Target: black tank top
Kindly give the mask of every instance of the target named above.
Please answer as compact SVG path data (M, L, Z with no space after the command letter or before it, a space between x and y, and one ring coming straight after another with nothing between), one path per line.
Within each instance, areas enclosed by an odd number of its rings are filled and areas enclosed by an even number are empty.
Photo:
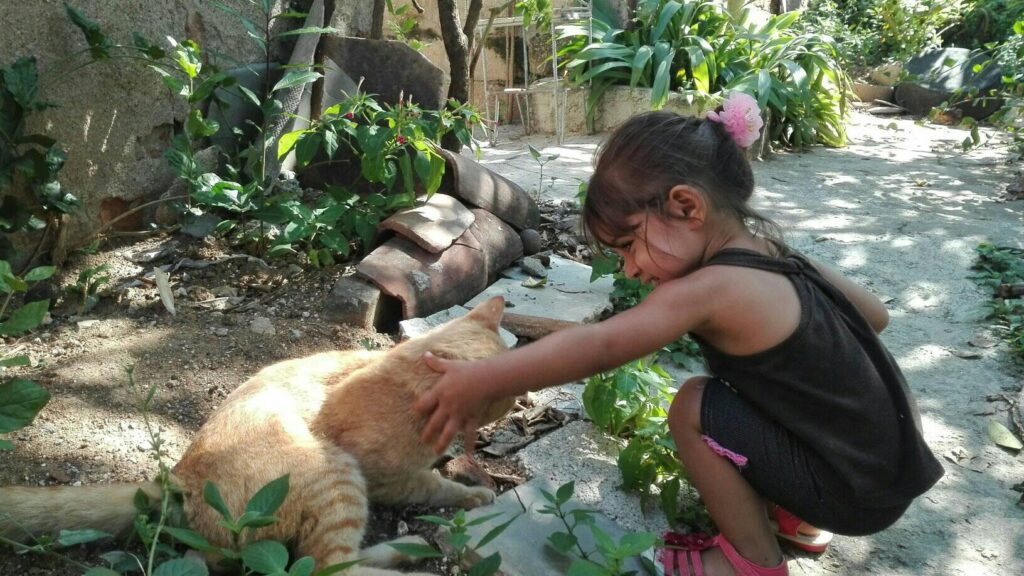
M722 379L756 407L791 432L825 459L849 485L855 504L867 507L885 507L903 504L926 491L943 475L943 470L922 438L919 413L903 374L866 319L846 296L829 282L799 253L776 259L749 250L725 248L705 264L747 267L785 274L796 288L802 309L798 328L780 344L753 355L735 356L722 353L696 337L712 375Z

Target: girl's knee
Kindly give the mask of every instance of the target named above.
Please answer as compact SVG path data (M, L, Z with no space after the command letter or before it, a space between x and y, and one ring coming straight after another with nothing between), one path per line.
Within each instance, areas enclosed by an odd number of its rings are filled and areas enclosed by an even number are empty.
M695 430L699 432L701 427L701 410L704 387L709 378L701 376L688 379L679 389L669 408L668 419L670 429L674 428Z

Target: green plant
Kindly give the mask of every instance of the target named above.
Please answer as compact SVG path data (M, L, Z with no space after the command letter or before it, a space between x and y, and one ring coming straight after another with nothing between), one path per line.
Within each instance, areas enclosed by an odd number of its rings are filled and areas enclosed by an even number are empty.
M992 300L988 305L990 318L996 320L999 330L1016 358L1024 358L1024 291L1019 292L1015 288L1024 286L1024 250L983 243L976 248L978 255L977 260L972 268L980 272L972 277L976 282L991 289L994 295Z
M882 63L886 56L881 45L879 26L872 7L874 2L870 0L849 1L827 0L811 0L796 24L804 33L814 33L826 35L836 40L839 57L845 69L854 74L858 72L862 75L871 67Z
M574 493L574 482L570 481L557 489L555 494L542 490L542 495L548 503L539 509L538 513L557 517L565 529L551 534L548 539L548 544L562 555L575 557L567 573L571 576L623 576L635 574L635 571L623 571L626 559L639 556L660 542L655 534L647 532L624 534L617 543L594 522L597 511L580 507L566 508ZM588 528L595 542L595 549L588 551L584 549L576 532L582 525ZM641 557L649 572L654 573L654 567L647 558Z
M535 196L539 201L543 188L543 173L545 164L556 159L561 155L557 154L551 154L545 155L539 150L528 143L528 149L531 156L537 163L539 167L538 184L536 188Z
M69 296L78 300L78 314L83 314L92 309L99 301L97 294L99 289L110 281L109 275L104 274L110 267L106 264L84 268L79 274L76 283L66 287L66 291Z
M459 509L451 520L433 515L417 516L418 519L443 527L447 530L449 544L451 548L455 565L461 567L465 564L467 555L473 550L483 548L508 528L520 515L514 516L507 521L497 525L490 530L474 545L470 546L471 536L468 532L468 528L483 524L502 515L502 513L486 515L467 521L465 515L465 510ZM405 543L388 544L403 554L413 558L435 558L444 557L443 553L428 545ZM497 573L501 564L501 553L496 553L481 559L468 569L467 576L490 576Z
M0 380L0 435L15 431L29 425L49 400L50 396L48 392L33 381L20 378ZM0 373L9 367L26 366L30 363L28 356L20 355L0 359ZM15 447L11 442L0 438L0 451L8 451Z
M42 323L48 310L50 300L42 300L26 303L15 309L5 319L5 315L15 295L19 293L27 293L32 284L49 278L55 273L55 268L51 266L36 267L29 271L22 277L14 274L9 263L4 260L0 260L0 294L5 294L3 301L0 305L0 336L16 336L34 329Z
M517 0L514 7L515 13L523 18L524 25L527 29L535 26L534 31L544 32L548 30L551 24L552 10L552 6L550 0Z
M55 230L61 223L60 215L74 212L80 205L79 200L62 186L58 176L67 158L66 153L54 139L42 134L28 134L26 126L30 116L55 105L39 98L40 81L35 57L22 57L9 66L0 67L0 231L4 234L29 230ZM0 235L0 256L11 256L12 246L6 238ZM31 202L25 203L26 195L21 190L30 190Z
M941 37L944 32L957 24L960 20L963 4L961 0L946 1L942 0L881 0L874 7L874 12L879 24L880 47L890 58L900 61L916 55L925 50L941 45Z
M426 45L418 39L410 35L416 30L418 22L416 18L412 14L412 6L407 4L395 7L393 0L386 0L386 8L391 17L389 21L389 25L391 33L395 40L405 43L413 49L421 52Z
M840 64L837 46L832 38L819 34L802 34L796 24L800 13L793 12L758 20L751 9L743 9L736 19L719 4L709 1L646 0L639 3L630 30L616 28L614 15L594 7L594 43L587 44L579 39L584 32L581 27L566 27L562 35L577 38L560 51L570 60L567 66L570 78L575 84L591 83L587 104L588 126L593 127L594 107L610 87L617 84L651 87L651 108L664 107L670 92L676 90L698 103L720 101L728 91L740 91L753 95L766 115L770 140L798 148L818 143L839 147L845 144L844 120L850 82Z

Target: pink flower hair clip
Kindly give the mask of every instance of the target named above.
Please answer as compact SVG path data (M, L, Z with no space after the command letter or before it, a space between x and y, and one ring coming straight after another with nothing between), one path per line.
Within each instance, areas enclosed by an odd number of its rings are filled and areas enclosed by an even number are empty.
M763 123L757 101L750 95L740 92L731 92L724 102L721 112L710 111L706 115L707 119L722 124L738 145L742 148L747 148L758 139Z

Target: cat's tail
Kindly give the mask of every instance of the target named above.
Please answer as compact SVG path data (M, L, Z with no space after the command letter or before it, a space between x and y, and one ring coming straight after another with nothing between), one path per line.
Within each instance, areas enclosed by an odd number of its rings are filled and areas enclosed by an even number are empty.
M134 504L135 495L140 489L152 501L160 501L162 490L158 482L85 486L78 487L66 486L41 487L9 486L0 487L0 536L22 542L33 536L57 533L61 530L95 529L117 535L130 528L138 512Z

